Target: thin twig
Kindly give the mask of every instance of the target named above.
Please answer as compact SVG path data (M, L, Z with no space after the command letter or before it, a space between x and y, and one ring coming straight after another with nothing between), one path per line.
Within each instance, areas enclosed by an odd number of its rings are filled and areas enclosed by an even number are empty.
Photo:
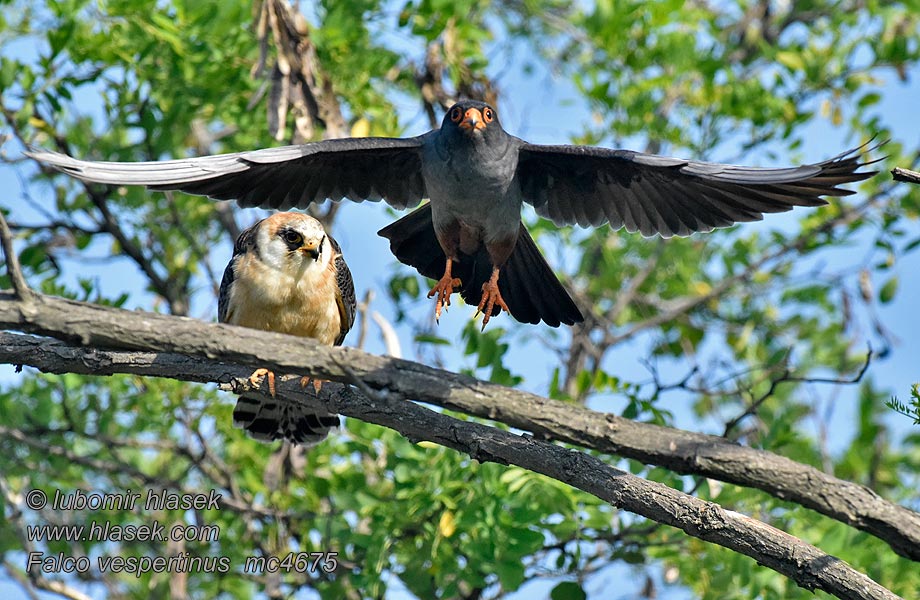
M894 180L897 181L916 184L920 184L920 172L914 171L900 167L896 167L891 170Z
M670 307L643 321L636 322L625 331L617 334L609 334L604 341L604 345L611 346L633 337L641 331L666 323L674 321L691 310L721 296L733 287L747 280L756 272L772 261L780 259L788 255L801 252L819 235L830 232L836 226L847 223L851 218L861 214L876 202L875 196L856 206L842 209L840 213L817 227L804 231L777 249L761 256L749 264L743 271L719 281L709 292L695 296L687 296L674 301ZM598 315L602 323L605 319L603 315ZM615 331L612 323L608 330Z
M23 591L27 596L29 600L42 600L41 596L32 588L29 578L27 576L20 572L19 568L12 564L9 560L3 561L3 565L7 573L19 584Z
M359 336L355 347L364 350L368 332L368 318L370 310L370 306L374 296L373 290L368 288L362 301L358 303L357 307L359 327Z
M5 560L1 563L5 569L22 587L25 593L31 598L39 598L34 589L46 590L72 600L90 600L90 597L68 586L60 580L46 579L38 568L25 573L13 566L9 561ZM15 497L4 479L0 477L0 496L9 508L7 519L8 523L22 542L22 551L28 555L35 551L35 546L27 534L23 513L20 507L22 501Z
M386 355L396 358L401 358L403 357L398 336L394 327L385 317L377 311L371 311L371 318L380 330L386 351Z
M33 294L26 281L23 275L19 261L18 256L13 248L12 235L2 211L0 211L0 239L6 259L7 270L15 296L19 299L27 302L32 300Z
M774 394L778 386L783 383L821 383L841 385L852 385L860 382L870 366L873 353L872 346L868 346L866 357L858 373L852 377L844 378L825 378L792 376L789 368L785 369L781 376L772 380L769 389L759 398L753 402L746 410L726 424L723 434L724 438L745 418L754 414L763 403Z

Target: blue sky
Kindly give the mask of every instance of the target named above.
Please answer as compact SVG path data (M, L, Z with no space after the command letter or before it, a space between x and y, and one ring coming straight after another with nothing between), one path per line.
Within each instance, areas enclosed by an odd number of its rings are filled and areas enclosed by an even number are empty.
M537 143L563 143L579 132L591 119L590 111L571 84L539 69L528 77L513 69L505 69L502 82L502 122L509 131ZM868 374L905 399L911 384L920 379L920 321L915 305L920 293L920 278L911 276L920 271L920 256L916 253L895 267L901 282L895 301L878 309L882 320L897 334L898 342L887 359L875 361ZM394 264L386 242L375 232L392 220L382 205L365 203L345 206L337 222L335 234L345 252L356 281L359 299L367 289L377 290L374 308L391 320L394 316L383 291ZM884 99L879 109L889 123L897 123L896 137L911 147L920 143L920 119L916 119L916 102L920 94L920 68L910 72L906 83L899 81L892 72L883 74ZM127 259L106 263L84 263L66 258L62 261L72 282L77 275L97 278L105 295L114 296L123 291L131 291L129 305L150 307L150 296L142 290L144 279ZM538 392L544 392L556 360L537 340L518 346L508 359L509 368L527 378L523 387ZM49 186L35 183L27 190L22 184L34 170L28 163L15 168L0 163L0 189L8 190L0 205L12 210L15 219L33 223L40 218L22 205L25 192L37 198L49 193ZM854 142L820 116L807 127L806 142L795 158L812 161L828 158ZM835 397L830 388L821 389L831 411L832 448L840 446L851 433L856 401L856 387L843 387ZM460 340L460 329L472 317L473 309L457 302L442 319L436 333L452 341ZM633 347L620 349L615 356L621 377L634 380L649 378L639 359L645 354ZM399 108L412 136L427 128L416 103L407 101ZM191 315L213 321L217 303L206 289L196 297ZM677 415L677 425L699 430L700 425L685 404L668 407ZM769 217L765 222L745 226L763 228L792 226L797 214ZM549 583L539 582L525 587L515 598L544 597ZM409 330L398 329L404 356L414 358L414 344ZM907 419L893 414L887 419L895 432L903 434L912 427ZM617 411L623 405L612 398L594 403L594 409ZM372 331L366 350L378 353L385 351L382 342ZM19 587L0 582L0 596L18 598ZM264 215L261 211L245 210L240 224L246 225ZM0 380L9 383L17 379L11 367L0 366ZM610 572L611 579L629 578L630 570L622 566ZM769 166L792 161L770 162L761 154L751 156L750 161ZM21 149L10 141L1 150L8 156L17 156ZM458 352L449 353L448 365L466 364ZM539 326L526 331L538 340L544 333ZM431 301L419 301L419 310L432 310ZM535 97L541 102L539 112L530 105ZM220 251L230 257L229 240ZM88 92L86 110L91 111L92 95ZM354 343L358 332L353 332L345 343ZM845 263L849 257L842 253L835 259ZM504 326L500 319L489 325ZM684 597L676 590L671 598ZM552 113L552 121L540 117ZM601 589L591 586L600 598ZM35 51L24 47L20 51L30 53Z

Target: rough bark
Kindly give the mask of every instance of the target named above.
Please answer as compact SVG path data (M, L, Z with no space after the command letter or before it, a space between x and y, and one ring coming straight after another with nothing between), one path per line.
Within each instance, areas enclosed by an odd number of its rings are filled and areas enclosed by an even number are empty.
M408 401L398 391L372 390L359 379L352 379L358 387L326 385L321 400L327 409L394 429L414 441L430 441L464 452L476 460L516 465L572 485L622 509L683 530L686 534L735 550L784 575L808 590L820 589L842 599L897 599L898 597L848 565L844 561L760 521L614 468L594 456L535 439L527 434L518 435L481 424L463 421ZM0 359L27 364L50 372L74 372L100 375L123 372L203 382L219 382L239 393L252 389L247 377L257 357L229 350L242 364L221 361L225 353L206 358L189 356L178 352L117 351L83 347L7 333L0 335ZM292 402L313 401L296 378L278 383L275 396ZM342 374L331 368L322 376L356 377L344 359L338 363ZM224 332L214 330L209 333L220 337Z
M296 373L346 383L358 380L369 388L503 422L543 437L668 468L682 474L699 475L762 490L783 499L795 502L883 539L898 553L914 560L920 559L920 514L885 500L868 488L830 476L814 468L765 451L744 447L722 438L636 422L404 360L373 355L351 348L322 347L299 338L225 325L206 323L187 318L128 311L45 296L27 297L21 300L12 295L0 295L0 327L54 337L95 349L131 349L182 354L194 359L211 359L233 364L266 367L280 373ZM23 360L12 351L4 352L3 360L15 364Z
M920 172L915 171L900 167L896 167L891 171L893 178L895 181L920 184Z

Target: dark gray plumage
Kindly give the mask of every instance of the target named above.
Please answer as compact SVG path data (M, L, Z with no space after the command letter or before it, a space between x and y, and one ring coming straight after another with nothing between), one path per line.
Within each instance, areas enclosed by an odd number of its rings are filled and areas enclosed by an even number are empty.
M581 146L547 146L531 144L504 132L494 108L482 102L460 101L446 113L440 129L410 139L371 138L336 140L231 154L148 163L112 163L80 161L60 154L36 151L30 156L83 180L120 185L146 185L155 189L176 189L223 199L236 198L241 205L271 208L301 207L326 199L383 200L397 209L411 208L427 197L431 205L381 230L399 259L438 281L428 296L437 295L436 314L440 314L455 290L485 313L483 325L503 308L521 321L574 324L584 318L544 261L519 220L523 201L558 225L609 226L647 235L681 236L763 218L763 214L825 204L821 196L845 196L854 192L837 186L866 179L875 172L858 172L865 144L820 163L784 168L757 168L672 158L630 151Z

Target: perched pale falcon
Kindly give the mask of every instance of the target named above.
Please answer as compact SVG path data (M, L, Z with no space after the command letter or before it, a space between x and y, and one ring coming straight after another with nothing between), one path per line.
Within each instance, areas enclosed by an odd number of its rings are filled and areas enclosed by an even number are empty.
M269 208L305 207L325 199L380 200L400 209L416 206L425 197L430 203L381 230L397 258L437 282L428 296L436 296L436 316L447 306L454 291L484 312L483 326L503 308L521 322L551 324L583 322L582 314L551 270L521 221L522 202L532 204L537 213L558 225L603 226L649 235L683 236L762 218L763 214L825 204L820 196L843 196L854 192L837 186L869 178L874 172L858 172L863 145L820 163L784 168L757 168L680 159L624 150L564 145L534 145L504 132L495 107L466 99L449 108L440 128L417 137L338 139L238 153L156 162L121 163L80 161L57 153L34 151L30 156L85 181L122 185L139 184L162 190L176 189L219 199L235 199L242 205Z
M235 244L232 257L224 272L219 294L218 317L220 322L310 338L327 345L341 345L355 320L356 302L352 277L336 241L327 234L319 221L305 214L281 212L260 221L242 232ZM284 438L296 443L313 444L322 440L340 422L337 415L279 401L256 394L242 394L238 400L233 415L234 423L248 431L255 438L269 441ZM252 377L268 374L270 387L274 396L274 374L261 368Z

